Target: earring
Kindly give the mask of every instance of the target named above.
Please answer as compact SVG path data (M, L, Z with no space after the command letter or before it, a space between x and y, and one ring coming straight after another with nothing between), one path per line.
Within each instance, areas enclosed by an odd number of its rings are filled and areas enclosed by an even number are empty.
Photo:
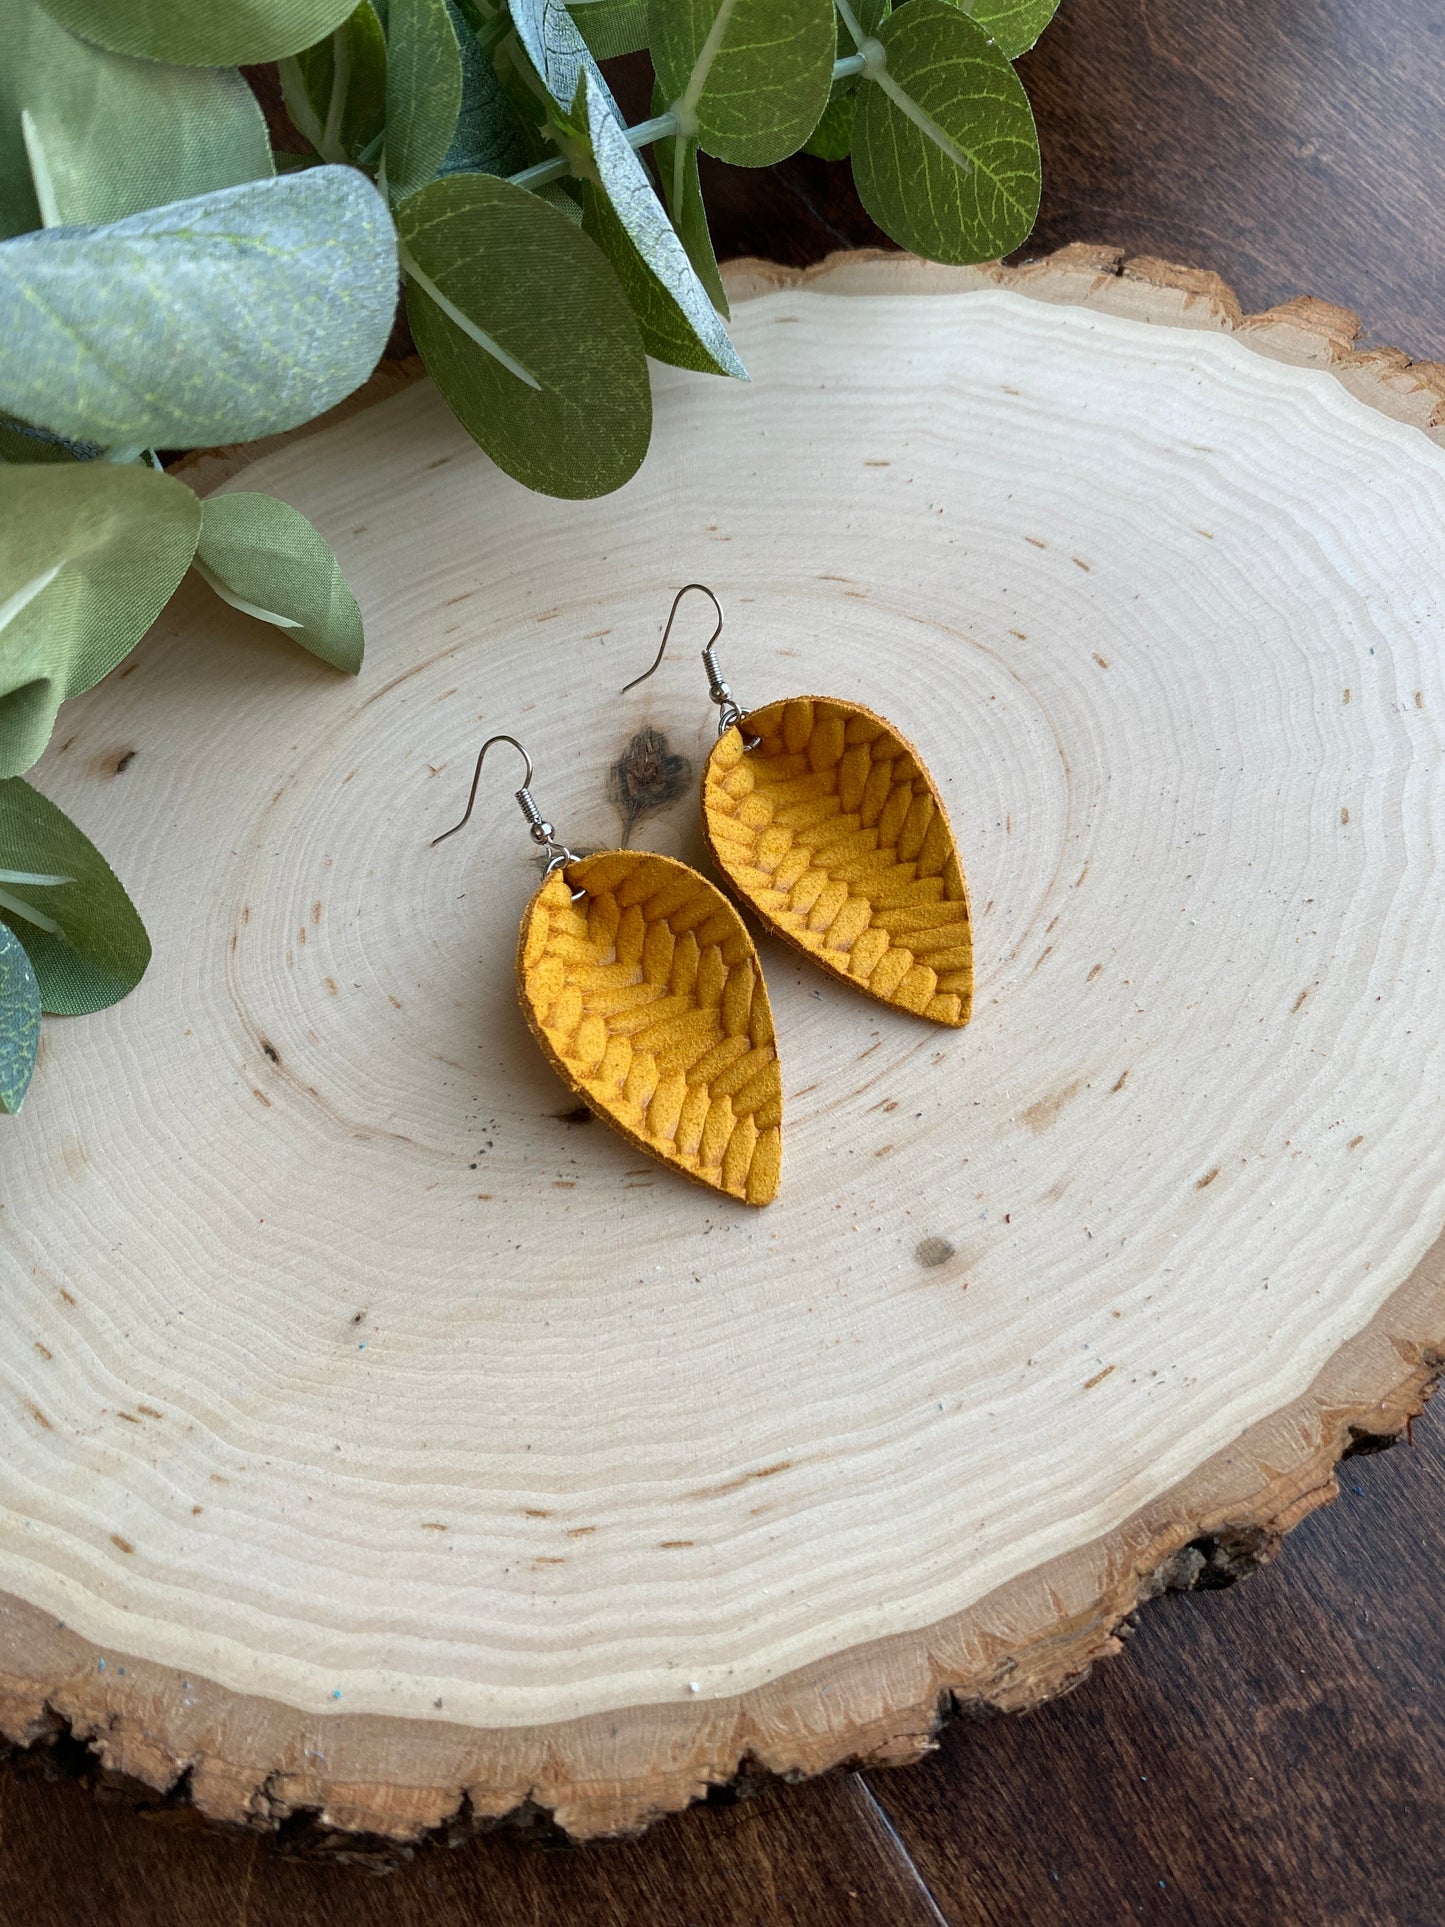
M917 752L886 720L860 705L831 698L796 697L744 712L720 673L715 650L724 622L717 597L696 582L678 590L652 668L624 687L629 690L653 675L663 659L680 600L692 589L711 599L718 621L701 655L718 712L718 740L703 771L702 810L707 844L732 888L768 927L838 977L895 1007L954 1028L968 1023L972 999L972 943L966 884L941 799Z
M624 849L579 855L560 842L532 798L533 762L517 739L501 734L481 746L464 817L432 845L458 832L472 815L485 756L498 741L517 749L527 769L515 797L544 860L543 881L522 916L517 957L520 1002L539 1044L570 1089L639 1148L703 1184L753 1205L767 1205L777 1192L781 1159L782 1089L770 1003L754 944L735 908L709 881L677 859Z

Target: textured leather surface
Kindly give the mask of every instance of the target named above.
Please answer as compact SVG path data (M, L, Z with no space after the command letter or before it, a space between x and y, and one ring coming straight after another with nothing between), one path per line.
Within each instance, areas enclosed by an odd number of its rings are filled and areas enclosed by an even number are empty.
M913 748L881 718L860 705L804 696L754 710L720 737L703 774L703 812L707 838L718 864L739 895L774 930L842 979L899 1008L955 1028L968 1022L972 996L972 945L966 886L942 802Z
M754 945L736 909L711 883L679 861L646 852L616 851L584 858L549 876L524 912L517 962L522 1005L544 1050L570 1087L635 1144L694 1179L750 1204L765 1205L777 1194L781 1157L782 1089L770 1005Z

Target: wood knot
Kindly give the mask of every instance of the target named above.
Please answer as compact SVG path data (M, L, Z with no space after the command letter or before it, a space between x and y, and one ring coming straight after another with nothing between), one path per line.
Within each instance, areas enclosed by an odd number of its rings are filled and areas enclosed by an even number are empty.
M649 725L634 734L608 775L608 795L621 814L623 827L622 842L625 847L637 822L666 808L679 799L690 785L693 769L689 758L670 750L666 735Z

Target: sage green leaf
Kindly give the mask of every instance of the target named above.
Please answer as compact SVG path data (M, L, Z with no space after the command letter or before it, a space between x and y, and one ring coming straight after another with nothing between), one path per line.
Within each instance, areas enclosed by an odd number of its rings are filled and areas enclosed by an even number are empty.
M871 46L878 49L858 95L852 138L853 173L864 207L896 242L928 258L954 263L976 262L1008 253L1026 240L1037 214L1041 183L1038 141L1027 96L1007 58L978 25L948 0L909 0L881 24Z
M562 0L510 0L510 14L518 43L565 121L573 107L583 73L590 73L614 113L619 111L590 49Z
M503 469L530 487L570 499L600 495L620 486L640 465L650 436L651 403L646 361L635 320L603 256L589 239L548 203L509 182L482 174L459 174L432 182L396 210L409 320L419 349L442 394L467 430Z
M636 52L646 47L648 39L648 0L568 0L569 11L594 57L603 60Z
M6 925L0 924L0 1112L13 1115L19 1111L32 1077L39 1042L41 1003L36 975L24 947Z
M93 459L102 452L96 444L71 442L48 431L35 429L12 418L0 417L0 461L19 464L44 463L64 463Z
M356 0L43 0L46 10L67 30L110 51L160 62L204 66L237 66L262 63L299 53L342 24Z
M200 529L201 508L190 488L147 467L84 462L0 468L0 776L16 775L33 763L46 745L60 702L93 686L123 659L151 626L191 563Z
M731 342L705 286L699 278L618 117L590 73L584 69L573 114L590 146L597 177L584 183L584 228L605 252L636 315L646 351L660 360L696 370L747 379L746 369Z
M236 71L167 67L114 55L66 33L34 0L8 0L4 59L0 63L0 238L44 225L108 222L144 208L268 176L274 171L263 115L246 82ZM38 180L48 205L36 198Z
M1033 46L1058 9L1060 0L955 0L965 12L971 15L1010 59L1015 59Z
M283 501L260 492L238 491L209 497L203 504L201 531L195 559L196 568L225 601L246 613L288 632L297 643L333 666L355 675L362 664L363 630L361 614L328 544L303 515Z
M703 151L740 166L767 166L786 157L802 145L824 112L829 96L837 33L831 0L651 0L649 36L657 78L684 135L696 134Z
M323 166L134 215L103 228L46 230L0 243L0 310L6 314L6 353L0 360L0 409L73 439L88 439L108 448L191 447L248 440L292 427L324 411L365 381L380 355L394 319L395 235L383 201L363 175L348 167Z
M522 170L533 159L533 147L489 59L485 55L472 28L453 0L447 0L460 49L463 82L461 105L453 138L438 173L477 172L506 175Z
M0 917L22 941L36 973L42 1009L49 1013L78 1015L105 1008L127 994L143 975L151 956L151 945L135 907L103 855L69 817L34 788L18 777L0 781L0 863L61 872L67 880L45 891L44 909L52 928L39 929L0 906Z
M510 10L518 42L554 101L567 112L571 109L584 69L595 64L585 41L562 0L516 0Z
M283 97L293 123L321 157L328 162L355 161L385 131L387 107L387 45L381 22L371 0L360 0L346 20L324 39L281 64Z
M389 11L386 146L387 189L394 203L434 179L452 143L462 102L463 74L460 44L445 0L393 0Z
M731 313L714 251L699 175L696 138L667 137L653 143L652 155L669 215L691 263L718 313L726 320ZM652 116L659 117L665 110L660 88L653 88Z
M526 129L533 161L555 159L557 151L551 133L549 114L557 105L537 75L522 47L509 17L505 32L488 34L483 42L503 91L518 121Z

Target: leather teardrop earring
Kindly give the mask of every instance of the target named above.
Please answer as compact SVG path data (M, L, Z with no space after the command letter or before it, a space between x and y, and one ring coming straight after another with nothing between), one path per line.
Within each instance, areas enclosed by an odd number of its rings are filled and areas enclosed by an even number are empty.
M782 1086L769 999L754 944L734 906L705 878L678 860L645 851L615 850L579 856L561 843L531 797L532 760L516 738L500 734L481 746L464 817L432 845L460 831L472 814L485 756L495 743L507 743L522 756L527 772L515 798L544 857L543 881L523 914L516 958L520 1001L540 1046L570 1089L639 1148L702 1184L749 1204L766 1205L777 1193L781 1160Z
M968 1023L973 979L970 911L961 864L939 793L917 752L885 719L859 704L817 696L796 697L744 712L719 671L715 650L724 620L713 591L694 582L677 591L653 666L624 688L631 689L654 673L663 659L679 603L691 589L709 596L718 615L702 654L712 700L719 709L718 740L703 771L702 810L706 842L731 887L767 926L832 974L890 1005L953 1028Z

